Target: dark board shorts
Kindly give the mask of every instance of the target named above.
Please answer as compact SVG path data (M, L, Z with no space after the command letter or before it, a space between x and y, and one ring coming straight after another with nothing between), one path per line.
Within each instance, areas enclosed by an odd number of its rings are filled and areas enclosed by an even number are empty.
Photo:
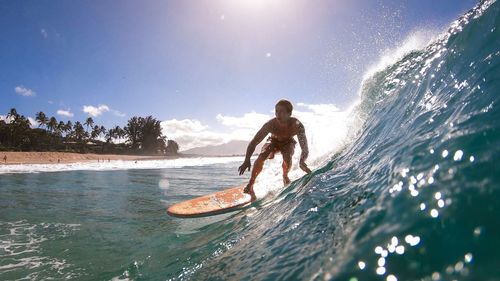
M291 157L294 153L296 142L293 138L284 141L280 141L274 138L270 137L269 137L266 142L263 146L261 150L261 152L259 156L264 158L265 159L273 159L275 154L275 153L279 152L283 155L285 155Z

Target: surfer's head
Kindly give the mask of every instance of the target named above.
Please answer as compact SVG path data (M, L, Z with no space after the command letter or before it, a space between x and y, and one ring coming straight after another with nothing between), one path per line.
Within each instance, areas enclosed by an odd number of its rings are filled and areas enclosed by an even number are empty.
M286 122L291 116L293 110L293 106L291 102L285 99L281 99L276 103L275 108L275 114L278 121L282 122Z

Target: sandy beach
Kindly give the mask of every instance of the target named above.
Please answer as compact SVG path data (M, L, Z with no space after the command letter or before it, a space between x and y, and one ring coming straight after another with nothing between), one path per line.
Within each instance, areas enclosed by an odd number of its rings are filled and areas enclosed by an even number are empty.
M62 152L0 152L0 164L39 164L62 163L91 162L118 160L137 161L141 160L164 159L170 159L179 158L176 156L149 156L127 155L105 154L94 154L90 153L86 154ZM5 155L7 159L4 161Z

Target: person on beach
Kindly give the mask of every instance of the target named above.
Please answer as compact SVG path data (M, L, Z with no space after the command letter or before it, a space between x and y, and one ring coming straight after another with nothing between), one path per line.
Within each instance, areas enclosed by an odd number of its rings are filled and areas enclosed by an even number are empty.
M4 155L3 159L5 164L7 161L7 155Z
M275 118L272 119L265 123L250 142L247 148L245 160L239 168L239 175L242 175L246 170L250 171L251 164L250 159L257 145L269 134L271 135L263 146L257 159L255 160L250 179L243 192L250 194L254 201L256 198L253 186L257 177L262 170L265 160L274 158L275 153L281 152L283 159L282 165L283 171L283 182L285 186L291 182L288 177L288 173L292 165L292 155L293 157L296 142L293 138L296 134L302 151L300 156L299 167L308 174L312 171L307 167L305 161L309 155L307 140L303 124L297 119L292 116L293 106L289 100L281 99L275 104Z

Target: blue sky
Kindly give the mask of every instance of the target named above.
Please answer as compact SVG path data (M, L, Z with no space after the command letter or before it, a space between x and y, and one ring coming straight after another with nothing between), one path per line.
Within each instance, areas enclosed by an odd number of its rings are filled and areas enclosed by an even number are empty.
M295 103L316 104L333 104L342 109L347 107L356 99L363 72L377 61L383 51L396 45L417 30L443 30L455 19L473 6L477 1L464 0L418 1L381 0L377 1L297 1L275 0L157 1L5 1L0 2L0 114L6 114L12 106L26 116L34 117L36 112L42 111L61 120L83 120L92 113L97 123L110 127L114 125L123 126L129 117L152 115L161 120L184 120L202 131L227 132L235 128L225 125L224 118L242 118L250 113L269 114L276 100L285 96Z

